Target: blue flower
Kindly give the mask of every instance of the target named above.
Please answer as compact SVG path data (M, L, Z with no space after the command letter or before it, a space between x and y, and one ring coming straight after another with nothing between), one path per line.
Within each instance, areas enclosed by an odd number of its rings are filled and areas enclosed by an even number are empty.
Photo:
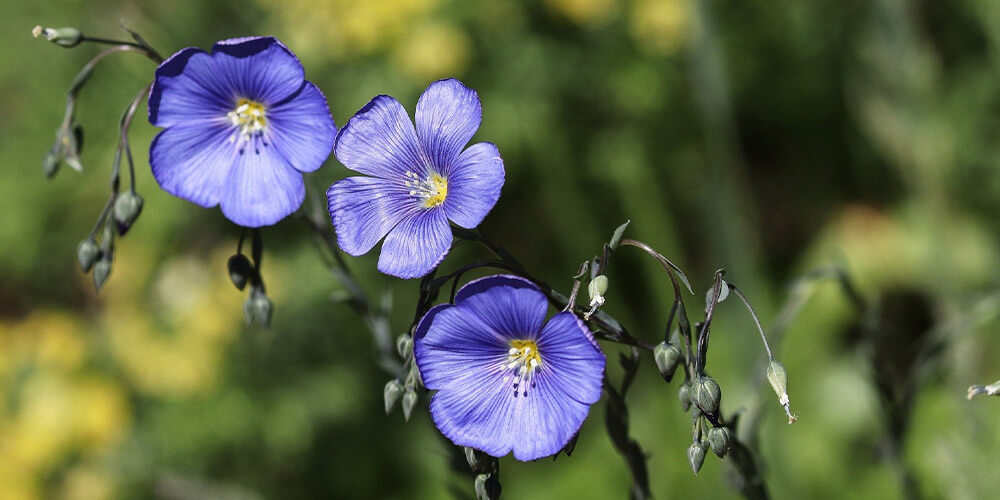
M435 306L421 320L415 333L415 359L425 386L436 391L430 403L431 416L442 433L457 445L475 448L496 457L504 456L512 450L517 460L530 461L558 453L578 431L591 407L601 396L605 358L585 325L571 312L560 312L545 323L548 302L540 290L529 281L515 276L496 275L471 282L457 292L455 303Z
M237 224L248 227L272 225L299 208L305 195L302 173L317 170L331 153L337 131L324 96L316 86L304 79L304 70L293 53L274 37L250 37L219 41L210 54L196 48L187 48L173 55L157 68L148 106L148 118L153 125L165 128L154 140L150 149L150 162L154 176L163 190L204 207L220 205L224 215Z
M334 154L348 168L371 177L350 177L333 184L328 191L328 205L340 249L355 257L366 253L385 237L377 268L384 273L402 278L413 278L426 275L442 261L450 248L452 237L449 221L468 229L476 227L497 202L504 180L503 162L495 144L483 142L462 150L481 124L481 105L477 94L454 78L432 83L421 96L416 107L416 130L402 105L390 96L378 95L352 118L338 133Z

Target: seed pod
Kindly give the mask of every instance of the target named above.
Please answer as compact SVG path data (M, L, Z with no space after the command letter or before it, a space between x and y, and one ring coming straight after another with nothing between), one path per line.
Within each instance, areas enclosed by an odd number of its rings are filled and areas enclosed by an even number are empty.
M726 454L729 448L731 436L728 427L712 427L707 434L707 440L712 450L719 458L723 458Z
M90 271L101 254L100 250L97 244L92 238L88 238L88 239L81 241L78 246L77 253L78 260L81 270L86 273Z
M111 260L107 256L103 257L94 264L92 270L92 274L94 285L96 290L99 291L109 276L111 271Z
M691 405L690 385L687 383L683 383L680 387L678 391L678 397L680 401L683 411L686 412L690 409Z
M654 359L662 377L665 381L670 382L681 358L681 351L677 346L664 341L656 345L654 349Z
M132 191L126 191L117 195L113 209L114 217L119 235L124 235L141 213L143 206L143 200L141 196Z
M231 281L238 290L243 290L252 273L252 266L249 260L246 256L240 253L230 257L227 263L228 270Z
M707 376L702 376L695 384L694 388L693 401L698 408L704 413L708 415L714 415L718 409L721 396L721 389L715 380Z
M406 388L402 398L402 407L404 415L404 419L408 421L411 415L413 409L418 400L418 396L416 392L411 388Z
M704 462L706 452L704 442L695 442L690 445L687 451L689 462L695 475L697 475Z

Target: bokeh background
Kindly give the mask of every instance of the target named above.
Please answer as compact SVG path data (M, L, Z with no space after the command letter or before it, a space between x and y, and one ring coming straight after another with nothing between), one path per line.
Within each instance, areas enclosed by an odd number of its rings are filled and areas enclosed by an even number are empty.
M770 328L791 296L803 304L774 346L787 368L796 424L789 427L762 377L764 354L751 322L737 302L724 302L715 325L708 369L723 385L723 410L754 416L751 435L770 490L776 498L993 497L1000 488L1000 398L965 399L966 386L1000 379L999 294L1000 216L1000 3L974 0L598 0L466 1L454 0L22 1L7 2L0 20L0 433L0 498L451 498L453 489L471 497L471 479L449 471L449 450L428 418L424 397L410 422L382 409L383 371L366 325L330 297L341 288L323 266L304 224L293 217L265 231L265 278L277 307L271 331L243 327L242 295L229 284L224 265L240 233L216 210L203 210L159 191L144 159L155 130L140 117L131 131L145 209L135 227L119 242L114 271L99 296L75 264L75 245L87 235L105 200L119 114L155 68L133 53L106 59L82 93L78 116L86 131L82 175L66 168L47 181L40 165L60 121L68 83L98 47L63 49L29 36L33 25L76 26L94 36L123 37L119 21L138 31L164 54L234 36L275 34L300 55L309 78L323 89L339 126L376 94L392 94L412 110L421 90L437 78L455 76L480 92L485 118L476 139L498 143L508 171L502 198L482 227L545 279L566 290L578 263L593 255L618 223L631 218L630 235L648 242L686 269L700 295L720 266L745 290ZM632 433L648 453L652 490L658 498L733 497L725 462L710 456L697 478L686 462L691 420L677 408L676 384L664 385L647 357L629 399ZM526 464L502 460L503 491L508 498L621 498L628 493L629 473L604 432L604 403L594 406L573 457ZM657 341L672 293L656 263L624 250L613 261L607 308L646 341ZM373 255L348 261L371 295L393 294L393 331L402 332L410 321L418 284L378 275ZM791 286L811 270L831 266L845 268L869 306L859 313L832 280ZM321 190L349 172L333 158L311 179ZM449 269L484 256L476 249L459 243L444 266ZM610 361L619 349L605 345Z

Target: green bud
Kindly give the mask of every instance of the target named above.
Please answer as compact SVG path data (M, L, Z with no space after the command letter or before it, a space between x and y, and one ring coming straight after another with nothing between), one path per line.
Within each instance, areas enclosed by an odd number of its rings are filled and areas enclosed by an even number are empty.
M713 452L720 458L725 456L729 448L731 436L728 427L712 427L707 434L707 440Z
M403 333L397 337L396 342L396 346L398 354L404 359L409 358L412 352L413 345L413 341L408 333Z
M630 223L630 220L628 220L617 228L616 228L610 241L609 246L612 251L616 250L620 243L623 237L624 232Z
M779 399L779 404L786 405L790 402L787 393L787 376L786 371L782 364L776 360L771 360L767 368L767 378L774 391Z
M83 129L78 125L74 125L71 131L63 129L58 135L59 146L62 151L63 156L68 166L79 172L83 172L83 167L79 156L82 148L83 136Z
M384 397L385 411L387 415L390 413L393 407L404 391L403 385L396 379L392 379L385 384L384 391Z
M112 267L110 256L104 256L94 264L92 270L92 274L94 285L96 290L99 291L108 278L110 274Z
M239 290L243 290L252 272L252 266L248 258L244 255L240 253L232 256L228 259L227 266L230 278L235 287Z
M418 394L411 388L406 388L402 398L402 407L405 421L409 420L413 409L418 401Z
M78 246L77 253L78 261L82 271L86 273L90 271L101 254L100 250L97 244L92 238L88 238L88 239L81 241Z
M49 41L64 47L69 48L74 47L83 41L83 35L78 29L70 27L58 28L44 28L40 26L36 26L32 31L34 37L44 36Z
M43 171L47 178L51 178L55 176L58 171L61 161L59 154L55 149L52 149L47 152L43 159Z
M706 453L704 442L695 442L690 445L687 451L689 462L695 475L697 475L704 462Z
M119 235L124 235L128 230L140 214L143 207L143 200L141 196L132 191L126 191L117 195L113 209L113 212Z
M695 382L693 394L693 401L698 408L704 413L708 415L715 415L718 409L721 396L721 390L717 382L709 376L703 376Z
M678 397L680 401L683 412L687 412L691 406L690 385L687 383L683 383L680 387L678 391Z
M593 278L588 285L588 293L591 300L590 305L592 307L599 307L605 303L604 295L608 288L608 278L604 275L598 275Z
M499 481L495 478L493 474L483 473L477 475L475 479L475 489L477 497L477 500L494 500L499 498L501 493L501 487Z
M470 447L464 447L464 451L467 462L471 470L476 473L485 472L489 465L491 458L483 452Z
M670 382L681 358L681 351L677 346L664 341L656 345L654 349L654 359L659 370L665 381Z
M248 326L255 324L262 328L269 328L273 312L273 303L261 290L254 288L244 304L244 317Z

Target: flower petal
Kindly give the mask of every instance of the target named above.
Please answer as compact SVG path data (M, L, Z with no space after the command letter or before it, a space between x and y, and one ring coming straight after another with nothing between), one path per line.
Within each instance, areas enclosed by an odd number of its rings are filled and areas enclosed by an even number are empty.
M471 311L449 304L443 304L431 309L418 325L414 348L415 358L425 387L432 390L444 390L456 383L468 383L467 377L476 377L484 373L496 371L507 355L509 346L504 338L492 332Z
M189 124L193 121L218 121L225 117L233 103L229 89L224 85L219 84L213 67L212 56L197 48L187 48L178 52L159 65L155 73L155 77L148 101L148 118L151 124L161 127L168 127L180 124Z
M456 303L464 309L468 310L492 331L505 338L535 338L541 330L548 307L547 299L537 287L525 279L507 275L499 275L479 279L469 283L456 294Z
M500 457L510 453L517 435L513 427L518 409L515 400L523 400L527 398L515 398L509 386L500 380L470 380L460 387L438 392L431 398L430 409L432 419L440 431L456 445L472 447L495 457Z
M383 273L406 279L421 277L427 274L441 262L449 251L452 240L452 233L444 211L439 208L416 212L402 220L395 228L390 231L384 242L377 268Z
M514 398L516 407L512 411L514 419L511 425L516 437L513 441L513 453L515 458L522 461L530 461L550 456L559 452L580 429L589 412L590 405L580 403L565 396L561 382L557 383L539 373L534 379L535 385L526 397Z
M271 225L298 209L304 199L305 192L302 174L287 164L274 148L268 145L250 143L246 145L237 156L226 182L225 191L220 201L221 208L224 215L236 224L247 227L257 227Z
M310 172L319 168L327 158L332 150L337 131L325 97L317 87L310 82L305 82L300 91L287 100L272 107L267 113L273 146L277 148L291 166L302 172Z
M464 151L454 163L448 175L448 193L443 205L448 218L456 224L464 228L471 229L479 225L499 199L505 176L503 161L496 146L491 143L476 143Z
M304 80L304 70L296 56L278 40L272 37L246 37L217 42L213 47L212 61L214 66L216 85L224 81L227 88L234 92L231 99L234 105L239 98L247 98L268 105L279 103L295 93L302 87Z
M201 123L171 127L159 133L150 146L150 163L153 175L163 189L173 195L207 208L218 204L225 189L225 183L238 152L229 141L233 131L227 126Z
M480 126L482 113L480 101L476 92L463 84L457 79L452 78L434 82L424 91L418 101L415 114L417 134L424 149L434 165L447 173L452 164Z
M337 236L338 246L349 255L358 256L365 254L370 250L408 215L413 214L416 208L406 188L386 181L382 179L358 176L342 179L331 186L327 191L328 207Z
M569 312L561 312L552 317L545 326L538 339L538 347L542 357L544 377L569 398L586 405L594 404L601 398L605 358L590 332L579 318Z
M379 95L374 98L351 118L338 134L334 150L335 155L339 161L349 168L357 172L385 179L405 179L407 172L415 172L421 177L427 176L427 164L425 160L409 117L401 104L394 98L384 95Z

